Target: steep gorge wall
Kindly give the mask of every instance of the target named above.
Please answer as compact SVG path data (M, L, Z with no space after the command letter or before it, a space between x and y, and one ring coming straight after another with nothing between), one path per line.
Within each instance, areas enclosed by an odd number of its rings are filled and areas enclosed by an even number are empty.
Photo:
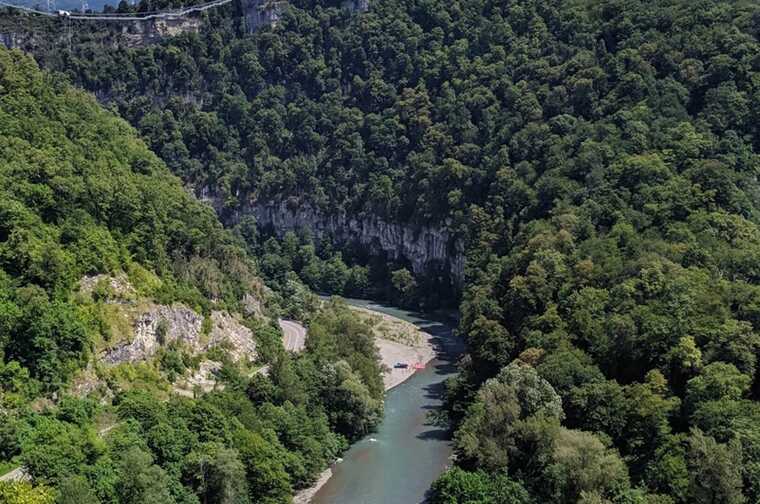
M94 21L79 21L60 18L35 18L26 14L0 20L0 43L10 49L20 49L34 54L37 49L51 45L68 45L74 43L70 33L85 24L89 27ZM158 43L165 38L185 33L197 33L202 25L202 19L198 17L187 16L180 18L140 20L115 23L98 22L98 26L103 26L97 38L102 44L113 47L123 47L136 48Z
M122 27L121 34L127 42L127 46L136 47L158 43L163 39L167 37L176 36L183 33L195 33L199 32L203 21L197 17L185 17L174 19L161 19L138 22Z
M176 18L168 18L113 22L97 22L110 34L103 41L113 46L140 47L157 43L165 38L185 33L196 33L200 31L203 21L201 16L194 14ZM26 14L0 19L0 43L10 49L16 48L31 52L42 43L43 33L57 33L55 44L70 44L70 34L80 22L91 26L92 21L76 21L61 17L50 18ZM252 33L263 27L276 25L288 5L287 0L239 0L247 31ZM345 0L341 6L355 12L363 12L369 9L369 0Z
M371 215L351 216L344 212L326 213L307 203L288 201L256 202L233 212L226 220L232 225L247 215L253 215L260 227L271 226L278 235L283 236L286 232L307 229L318 239L328 237L338 243L366 247L371 255L384 255L391 259L408 262L416 275L424 275L432 271L442 271L448 274L455 286L462 287L464 280L464 244L461 238L442 226L415 225L392 223ZM219 211L218 202L211 201Z
M242 9L246 20L246 27L249 32L253 32L264 26L276 25L288 4L287 0L241 0ZM342 7L348 9L353 12L362 12L368 10L369 6L369 0L343 0Z

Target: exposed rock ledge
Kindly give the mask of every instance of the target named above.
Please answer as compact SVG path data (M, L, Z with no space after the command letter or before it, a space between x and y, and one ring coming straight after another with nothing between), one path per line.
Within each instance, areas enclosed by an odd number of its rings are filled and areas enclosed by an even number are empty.
M140 361L148 359L156 354L161 346L174 342L181 342L196 354L217 346L224 346L234 360L238 361L244 358L252 360L256 358L256 345L252 332L226 312L214 311L211 315L211 329L207 337L202 334L203 317L192 310L182 305L166 306L157 304L139 316L134 324L134 338L128 342L106 351L102 358L104 362L111 364Z
M299 203L291 200L269 203L256 202L234 212L229 220L233 224L246 215L254 215L259 226L271 226L279 236L289 231L309 229L317 239L327 236L344 244L355 243L368 248L373 255L384 253L393 260L405 260L409 262L415 274L420 275L433 271L445 271L456 286L462 287L464 279L464 243L445 227L429 226L416 226L391 223L375 216L367 215L355 217L340 211L329 215L307 203ZM219 210L219 202L212 200L212 205Z

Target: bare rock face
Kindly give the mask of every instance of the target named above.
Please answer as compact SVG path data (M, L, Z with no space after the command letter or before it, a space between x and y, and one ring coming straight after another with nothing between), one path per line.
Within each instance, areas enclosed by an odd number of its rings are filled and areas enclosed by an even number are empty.
M202 19L195 17L187 17L175 18L154 19L148 20L131 22L122 26L122 35L128 47L140 47L157 43L166 38L175 36L184 33L198 33L202 24Z
M242 308L244 315L249 316L254 315L259 316L263 316L263 309L261 300L248 293L243 296L242 303Z
M25 467L17 467L11 471L4 474L0 477L0 482L25 482L32 481L32 477L26 469Z
M369 8L369 0L344 0L341 5L345 8L347 8L353 12L366 12Z
M25 45L28 37L25 37L23 34L11 32L0 33L0 43L9 49L19 48Z
M211 329L209 342L206 348L210 348L220 346L228 350L230 355L235 362L245 358L252 359L256 357L256 343L251 330L241 324L233 317L226 312L214 311L211 315L212 328Z
M256 358L256 344L252 331L226 312L216 311L211 313L211 329L207 339L203 334L203 317L192 310L182 305L166 306L153 306L146 312L138 316L133 326L134 336L130 342L119 345L105 352L101 360L108 364L143 361L155 356L160 348L173 342L179 342L195 354L210 350L215 347L221 347L228 351L233 360L238 361L245 359L252 360Z
M431 270L446 271L455 285L461 287L464 280L464 246L463 241L444 227L407 225L388 222L378 217L370 215L350 216L344 212L326 213L307 203L297 203L281 201L270 203L256 202L241 209L232 216L233 223L246 215L254 215L259 226L271 226L280 237L289 231L308 229L318 239L329 237L344 244L355 243L369 248L370 252L376 255L382 253L395 260L405 260L409 262L415 274L424 274ZM211 203L216 207L216 202L211 199Z
M141 47L158 43L167 38L184 33L198 33L203 23L203 18L195 14L174 18L163 18L142 20L136 19L132 21L99 25L108 36L102 42L112 46ZM33 53L52 44L69 44L67 31L60 28L61 18L45 18L41 20L37 15L34 25L30 23L30 17L26 15L19 15L0 19L3 23L0 27L0 43L10 49L17 48ZM72 29L79 29L80 23L91 24L91 21L73 21ZM41 30L38 23L43 23Z
M286 1L278 0L245 0L242 2L245 15L246 25L248 32L251 33L262 27L276 25L280 18L283 10L287 3Z
M184 343L190 348L196 349L200 348L203 317L192 310L181 305L175 306L155 306L145 313L139 316L134 325L134 337L132 341L115 348L107 352L103 359L106 363L115 364L126 362L135 362L148 359L156 354L160 346L176 341Z
M239 319L224 311L213 311L210 316L210 328L204 332L204 317L180 303L171 306L139 303L136 291L124 273L114 275L101 274L83 277L79 282L79 290L81 294L94 295L96 288L102 295L98 301L118 305L117 314L131 324L131 330L121 337L130 341L122 342L103 352L100 359L107 364L144 361L153 357L162 346L177 342L195 354L207 351L215 347L223 347L235 361L256 358L256 342L252 331L241 323ZM260 315L262 311L261 300L249 293L242 299L246 315Z
M105 385L104 382L100 381L92 365L90 365L85 369L76 375L72 381L69 391L77 397L84 397L98 389L100 387Z

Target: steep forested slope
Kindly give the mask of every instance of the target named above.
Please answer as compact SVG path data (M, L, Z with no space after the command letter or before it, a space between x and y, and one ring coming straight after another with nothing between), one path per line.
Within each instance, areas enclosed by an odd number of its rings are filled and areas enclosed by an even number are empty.
M239 316L256 337L259 365L229 357L230 346L209 347L200 355L174 341L169 345L169 320L158 321L158 354L145 362L102 362L99 345L113 336L126 311L158 306L156 313L194 314L188 306L206 316L203 327L215 320L213 315L242 308L246 299L261 300L264 290L252 259L233 235L222 227L212 210L193 198L123 120L102 108L93 97L39 70L30 56L0 49L0 475L18 467L15 473L32 477L33 483L0 483L0 501L12 503L122 504L290 502L293 490L308 485L349 442L374 428L382 412L382 382L371 330L339 303L310 311L309 350L297 357L284 352L268 306ZM219 361L215 390L207 394L171 394L175 377L197 369L201 358ZM89 387L74 387L71 380L84 374L93 381ZM146 323L133 330L146 338ZM251 373L267 362L268 372ZM216 329L207 326L201 337Z
M260 295L261 284L255 274L255 265L228 231L224 230L211 210L197 202L123 121L102 109L92 97L72 89L63 81L39 72L31 57L3 50L0 97L0 283L2 287L2 347L7 360L19 360L46 386L60 385L75 365L82 363L88 349L87 334L96 324L78 311L68 298L83 275L128 271L138 283L141 269L153 271L163 280L150 294L165 302L183 301L193 306L209 306L213 298L219 306L237 307L245 293Z
M113 50L85 40L73 52L39 50L40 59L118 106L172 169L196 190L208 189L232 209L254 198L307 200L329 211L338 208L404 222L448 222L468 239L467 284L463 292L461 331L471 346L461 377L450 389L449 403L461 468L446 475L433 491L436 502L754 502L760 499L757 362L760 320L758 198L760 86L760 9L755 2L712 0L623 1L377 0L367 14L354 15L330 2L297 0L276 28L245 37L232 11L214 16L200 35L185 35L146 50Z

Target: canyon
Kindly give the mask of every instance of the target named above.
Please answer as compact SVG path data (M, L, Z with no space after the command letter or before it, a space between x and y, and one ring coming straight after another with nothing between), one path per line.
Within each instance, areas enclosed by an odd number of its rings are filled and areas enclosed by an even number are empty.
M309 203L295 200L255 201L228 212L222 211L220 201L206 197L205 201L211 204L223 218L227 225L234 225L246 216L253 216L260 228L269 228L280 237L290 231L296 232L306 230L316 239L328 238L340 246L361 246L371 255L409 264L415 275L447 275L454 287L461 288L464 282L465 247L463 239L444 225L403 224L390 222L371 214L350 215L344 211L325 212Z

